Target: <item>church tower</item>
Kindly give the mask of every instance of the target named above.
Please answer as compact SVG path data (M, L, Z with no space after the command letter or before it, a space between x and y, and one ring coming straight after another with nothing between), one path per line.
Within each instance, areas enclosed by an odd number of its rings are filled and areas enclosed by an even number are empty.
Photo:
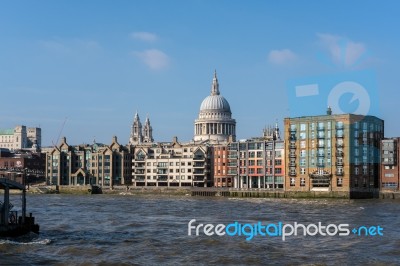
M142 127L138 113L139 112L136 112L133 123L131 127L131 131L129 143L132 144L139 144L143 142Z
M143 134L142 132L143 137L143 141L146 143L152 143L154 140L152 134L152 127L151 127L149 118L147 115L146 119L145 124L143 128Z

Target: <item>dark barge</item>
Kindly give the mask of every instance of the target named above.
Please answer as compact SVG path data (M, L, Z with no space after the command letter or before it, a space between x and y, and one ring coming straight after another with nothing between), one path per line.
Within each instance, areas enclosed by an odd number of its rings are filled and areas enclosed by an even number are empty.
M39 225L35 223L35 218L30 214L27 218L26 213L26 190L25 185L15 181L5 178L0 178L0 190L4 190L4 199L2 203L0 200L0 237L16 237L20 236L25 235L31 232L38 234L39 232ZM10 202L9 196L10 194L10 190L17 190L15 189L22 191L22 212L20 216L18 216L18 211L12 211L13 206Z

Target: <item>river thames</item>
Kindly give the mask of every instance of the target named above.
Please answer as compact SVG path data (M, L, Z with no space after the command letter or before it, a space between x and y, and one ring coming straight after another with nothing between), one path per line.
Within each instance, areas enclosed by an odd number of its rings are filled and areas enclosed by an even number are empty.
M125 195L55 195L27 195L28 212L32 212L40 226L41 235L15 240L0 240L0 265L267 265L315 265L400 265L400 201L363 200L255 199L221 198L201 198L186 196L145 195L141 196ZM260 221L264 223L282 223L325 224L349 224L349 230L361 226L379 226L383 228L383 235L368 236L351 233L347 236L303 236L288 236L284 242L281 237L274 237L257 235L248 242L245 236L206 236L203 232L198 236L188 236L188 222L196 218L196 223L227 224L235 222L255 224ZM15 206L19 206L20 196L12 195L11 200Z

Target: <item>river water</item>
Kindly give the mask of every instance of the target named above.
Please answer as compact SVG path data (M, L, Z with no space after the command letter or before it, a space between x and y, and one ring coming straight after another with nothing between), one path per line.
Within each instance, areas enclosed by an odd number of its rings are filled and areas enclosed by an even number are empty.
M27 195L28 212L32 212L40 226L41 232L39 236L32 235L18 240L0 240L0 265L267 265L314 265L400 265L400 202L371 200L331 200L271 199L201 198L185 196L81 195ZM200 223L227 224L237 221L241 223L255 223L259 221L267 223L295 223L349 224L351 228L358 226L382 226L384 235L368 236L351 234L347 236L288 236L284 242L280 237L256 236L248 242L245 236L206 236L201 230L199 236L188 236L188 221L196 219L195 225ZM14 195L11 199L15 206L19 205L20 197Z

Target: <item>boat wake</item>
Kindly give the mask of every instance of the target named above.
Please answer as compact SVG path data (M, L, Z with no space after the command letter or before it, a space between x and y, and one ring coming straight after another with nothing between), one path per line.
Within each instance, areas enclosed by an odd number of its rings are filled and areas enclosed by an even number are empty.
M47 245L51 243L51 240L49 239L39 239L35 238L37 239L0 239L0 245Z

